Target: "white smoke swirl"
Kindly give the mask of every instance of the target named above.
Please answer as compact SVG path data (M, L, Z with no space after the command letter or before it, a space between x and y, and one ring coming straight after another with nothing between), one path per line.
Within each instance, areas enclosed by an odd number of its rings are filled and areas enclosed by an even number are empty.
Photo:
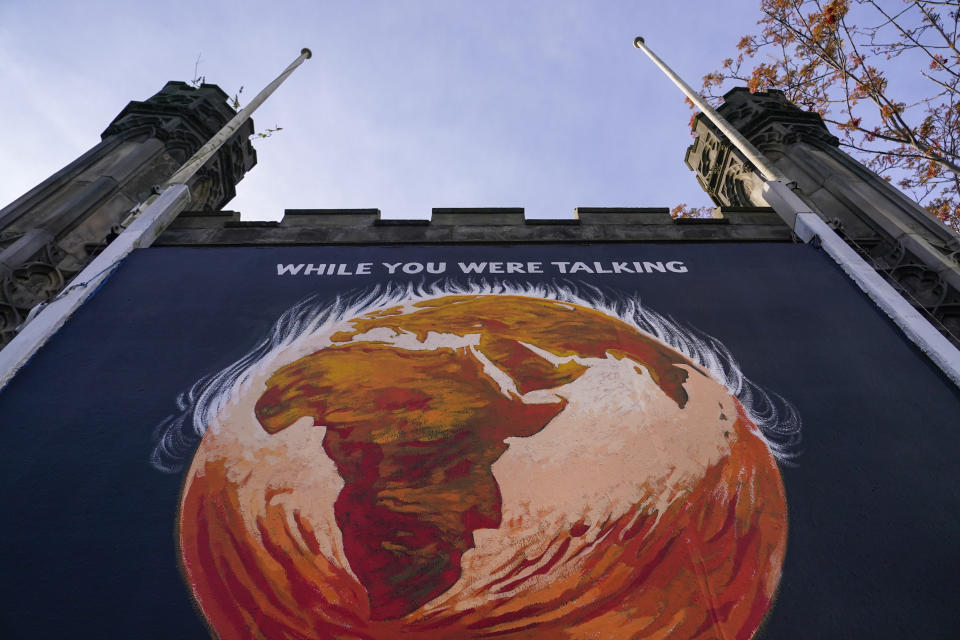
M377 309L445 295L515 295L553 300L586 306L620 319L671 347L705 369L737 398L760 431L771 451L782 463L789 464L798 456L801 439L801 420L795 408L780 395L763 390L742 374L734 357L718 339L694 329L681 326L673 320L641 305L639 298L603 290L587 284L565 281L546 284L506 282L481 278L466 283L447 279L429 283L376 285L365 290L339 295L331 301L328 297L312 296L300 302L282 314L266 337L244 356L223 370L202 378L177 399L177 412L160 423L154 433L155 446L149 461L156 470L168 473L178 473L190 460L208 425L247 381L260 362L267 360L303 336L321 332L336 323Z

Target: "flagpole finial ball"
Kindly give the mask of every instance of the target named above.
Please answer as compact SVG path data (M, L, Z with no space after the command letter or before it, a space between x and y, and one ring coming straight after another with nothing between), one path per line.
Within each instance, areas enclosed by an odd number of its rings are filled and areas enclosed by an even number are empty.
M644 38L640 36L637 36L634 41L634 45L636 48L640 48L642 44L646 43L645 42Z
M312 56L312 51L308 48L303 48L301 51L301 55L305 54L307 59L311 58Z

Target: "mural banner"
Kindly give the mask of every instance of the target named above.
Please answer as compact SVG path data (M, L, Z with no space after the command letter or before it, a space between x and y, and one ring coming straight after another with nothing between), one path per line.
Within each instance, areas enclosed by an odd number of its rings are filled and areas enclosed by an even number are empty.
M806 245L756 243L350 247L153 248L136 252L0 395L3 485L6 489L0 636L37 638L72 637L327 639L952 637L957 627L960 522L958 392L823 255Z

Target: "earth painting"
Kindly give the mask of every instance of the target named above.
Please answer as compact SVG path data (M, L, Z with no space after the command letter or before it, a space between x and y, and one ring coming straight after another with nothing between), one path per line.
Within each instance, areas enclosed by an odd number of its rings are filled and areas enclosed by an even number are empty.
M787 503L773 450L740 401L704 367L620 317L590 305L527 295L439 294L374 307L310 330L250 365L209 420L186 474L178 530L185 579L212 632L221 638L319 639L610 638L751 638L771 608L780 578L787 541Z

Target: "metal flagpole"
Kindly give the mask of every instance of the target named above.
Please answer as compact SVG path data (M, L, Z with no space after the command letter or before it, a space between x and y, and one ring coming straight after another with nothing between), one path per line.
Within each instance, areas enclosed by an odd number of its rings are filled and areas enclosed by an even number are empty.
M242 109L156 190L155 194L133 209L131 213L121 224L122 232L74 278L74 282L52 300L33 309L20 332L0 353L0 389L4 388L16 373L96 290L134 249L150 246L159 235L192 201L187 183L250 117L255 110L280 86L295 69L312 56L311 50L304 48L296 59L246 106Z
M766 180L777 180L787 183L788 179L771 163L736 129L724 118L718 113L695 91L645 44L644 38L637 36L634 42L635 47L642 50L664 73L713 123L736 146L759 171Z
M714 109L647 46L643 38L637 36L633 45L645 53L731 142L757 170L765 181L762 191L763 198L804 242L816 242L844 271L904 332L956 385L960 386L960 351L944 336L916 309L910 304L875 270L828 226L816 210L801 199L794 191L794 184L761 154L759 150Z

